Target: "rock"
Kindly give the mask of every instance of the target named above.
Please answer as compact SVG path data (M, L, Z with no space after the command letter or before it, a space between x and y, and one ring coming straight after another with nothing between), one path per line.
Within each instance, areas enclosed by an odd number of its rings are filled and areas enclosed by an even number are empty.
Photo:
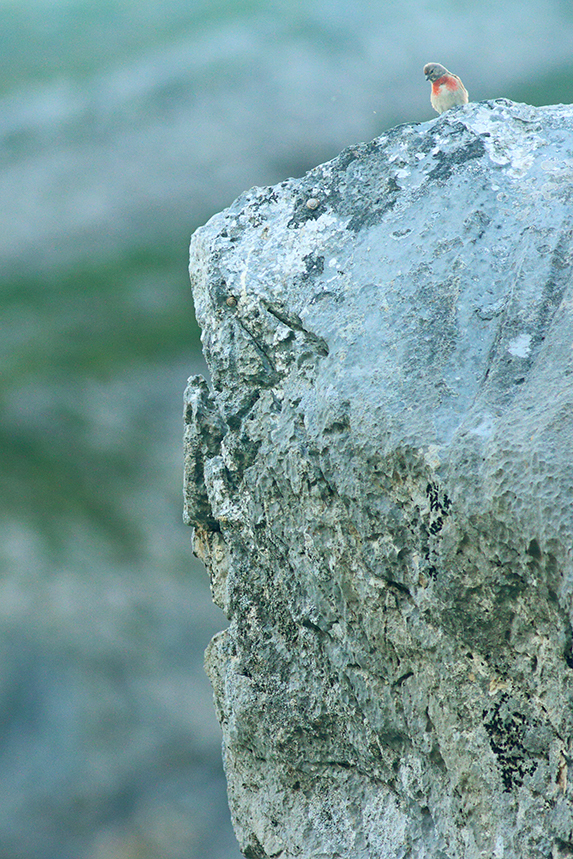
M300 179L250 191L193 235L190 274L213 390L196 377L188 390L187 519L194 527L195 549L210 569L215 599L229 617L229 627L214 638L205 657L224 737L224 755L233 821L244 856L453 859L573 856L573 793L567 776L573 753L572 551L573 501L573 106L536 108L500 100L455 109L428 123L399 126L370 143L355 146Z

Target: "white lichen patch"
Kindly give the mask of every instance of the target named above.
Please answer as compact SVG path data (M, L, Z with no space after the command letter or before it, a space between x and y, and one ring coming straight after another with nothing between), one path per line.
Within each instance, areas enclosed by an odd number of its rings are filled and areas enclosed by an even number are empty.
M526 358L529 354L531 347L531 343L532 339L530 334L522 333L510 341L508 345L508 351L513 357Z
M498 105L492 110L489 104L485 104L463 121L467 128L479 135L492 162L508 169L509 175L519 178L525 175L531 168L535 160L535 151L545 143L543 137L537 130L538 122L534 122L535 116L532 108L525 106L518 117L504 105ZM523 137L523 123L530 123L526 142Z

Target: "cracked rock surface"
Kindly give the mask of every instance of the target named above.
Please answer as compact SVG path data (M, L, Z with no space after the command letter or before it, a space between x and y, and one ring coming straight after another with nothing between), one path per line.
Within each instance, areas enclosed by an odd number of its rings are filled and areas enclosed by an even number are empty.
M212 640L206 659L223 733L230 804L237 836L246 857L345 859L551 859L573 855L573 793L568 773L573 760L573 659L571 630L573 507L573 106L535 108L500 100L455 109L430 122L397 127L368 144L357 145L299 179L250 191L195 233L191 246L191 280L213 387L194 376L186 393L186 519L194 528L194 548L209 569L214 599L229 618L229 627Z

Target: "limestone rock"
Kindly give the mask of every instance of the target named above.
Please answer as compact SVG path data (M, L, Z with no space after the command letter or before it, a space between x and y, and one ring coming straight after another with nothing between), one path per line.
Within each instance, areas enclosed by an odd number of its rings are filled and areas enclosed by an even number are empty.
M534 108L500 100L452 110L431 122L397 127L368 144L357 145L297 180L250 191L194 234L190 273L213 389L195 377L188 390L187 520L195 527L195 547L211 572L215 598L227 614L230 626L211 643L206 659L223 733L231 812L242 850L248 858L463 859L573 856L573 794L568 776L573 754L572 552L573 502L573 107Z

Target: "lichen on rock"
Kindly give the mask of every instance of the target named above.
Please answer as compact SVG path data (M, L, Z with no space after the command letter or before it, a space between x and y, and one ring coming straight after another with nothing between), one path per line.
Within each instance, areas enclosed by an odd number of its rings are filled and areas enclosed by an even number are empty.
M231 811L242 851L248 858L463 859L573 856L573 804L567 770L573 754L573 650L571 622L573 525L573 107L535 108L499 100L455 109L428 123L401 126L275 188L254 188L195 233L191 247L191 281L213 387L193 378L187 391L186 520L194 526L195 549L209 569L215 599L228 615L229 627L212 641L206 659L222 729Z

